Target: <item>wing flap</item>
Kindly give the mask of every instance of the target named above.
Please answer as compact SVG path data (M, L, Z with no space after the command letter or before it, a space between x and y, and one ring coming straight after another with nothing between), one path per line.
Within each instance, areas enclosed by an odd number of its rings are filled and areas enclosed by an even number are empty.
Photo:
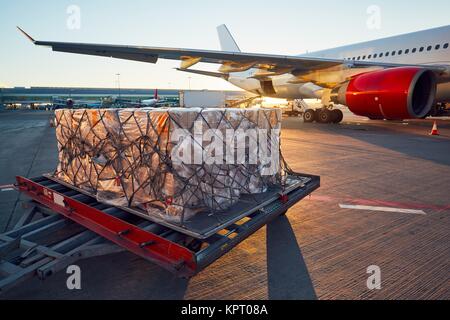
M176 70L189 73L196 74L213 77L220 78L227 80L229 79L229 74L224 73L214 72L199 70L188 69L176 68Z

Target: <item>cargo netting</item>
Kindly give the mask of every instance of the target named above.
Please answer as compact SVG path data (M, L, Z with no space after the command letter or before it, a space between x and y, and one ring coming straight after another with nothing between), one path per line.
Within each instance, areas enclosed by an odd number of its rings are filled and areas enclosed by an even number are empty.
M122 207L138 208L150 216L156 216L168 221L181 224L197 214L213 215L218 212L222 213L240 200L242 195L261 195L272 185L283 186L286 182L286 177L295 175L282 158L280 146L281 111L277 109L171 109L150 108L146 109L122 109L56 110L56 127L59 155L59 164L54 176L58 179L85 191L94 196L101 202Z

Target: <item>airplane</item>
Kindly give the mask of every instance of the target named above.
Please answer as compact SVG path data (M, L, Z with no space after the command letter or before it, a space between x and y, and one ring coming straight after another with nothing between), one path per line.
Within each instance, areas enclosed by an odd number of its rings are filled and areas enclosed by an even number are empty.
M141 105L147 107L151 107L159 105L163 105L166 101L165 99L160 99L158 95L158 89L155 89L154 98L150 99L142 100L140 102Z
M305 122L338 123L343 120L343 112L334 105L344 105L354 114L376 120L399 120L424 118L432 114L435 107L447 104L450 100L450 25L388 38L295 56L291 55L255 54L242 52L226 26L222 25L217 28L222 51L171 48L37 41L20 28L19 29L34 45L51 47L53 51L107 57L151 63L157 63L159 59L181 60L180 71L221 78L242 89L262 96L292 100L299 99L321 99L323 107L316 110L310 109L306 110L303 116ZM217 72L204 71L191 68L200 62L205 63L222 64Z
M69 109L76 108L74 109L81 108L101 108L102 106L102 102L75 100L70 98L66 99L62 99L57 97L53 97L52 100L52 105L54 109L60 109L71 108Z
M125 105L129 107L137 107L135 108L144 107L153 107L164 106L168 104L168 101L165 99L161 99L158 94L158 89L155 89L154 97L150 99L147 99L135 101L116 97L110 97L109 99L105 99L105 103L113 104L111 103L113 103L121 105Z

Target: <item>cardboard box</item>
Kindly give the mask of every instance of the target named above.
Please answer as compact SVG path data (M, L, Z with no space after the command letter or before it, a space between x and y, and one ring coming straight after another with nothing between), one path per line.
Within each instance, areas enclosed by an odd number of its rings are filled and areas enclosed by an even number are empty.
M59 154L59 162L55 177L95 195L99 201L117 206L139 207L152 215L156 215L172 222L180 223L200 212L208 211L212 213L225 210L237 202L242 194L262 193L271 184L281 179L282 171L278 162L269 174L263 172L274 165L256 157L256 161L250 162L250 158L260 154L262 149L269 149L274 155L279 156L279 131L281 127L281 111L277 109L164 109L151 108L145 109L56 110L56 130ZM223 150L222 154L216 150Z

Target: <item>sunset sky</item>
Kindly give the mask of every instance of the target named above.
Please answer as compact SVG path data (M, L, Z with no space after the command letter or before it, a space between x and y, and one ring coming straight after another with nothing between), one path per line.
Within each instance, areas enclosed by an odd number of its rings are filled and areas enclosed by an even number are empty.
M446 0L414 1L400 0L342 1L295 1L291 0L265 1L215 1L197 0L193 1L157 0L145 1L141 0L131 1L82 0L66 1L43 0L39 1L23 0L14 1L0 0L0 38L2 42L0 50L0 86L67 86L90 87L117 87L116 73L120 73L122 87L139 88L187 88L189 84L189 75L172 70L179 65L173 61L161 61L156 65L104 58L55 53L47 48L35 47L14 29L18 24L37 39L73 42L85 42L211 49L220 49L216 33L216 25L226 23L241 48L245 52L297 54L440 26L449 24L450 1ZM192 75L191 86L195 89L235 89L222 80ZM381 19L378 27L369 27L367 23L371 15L367 9L374 5L380 9ZM73 6L79 10L79 25L73 22L74 15ZM200 64L200 69L217 70L218 66Z

